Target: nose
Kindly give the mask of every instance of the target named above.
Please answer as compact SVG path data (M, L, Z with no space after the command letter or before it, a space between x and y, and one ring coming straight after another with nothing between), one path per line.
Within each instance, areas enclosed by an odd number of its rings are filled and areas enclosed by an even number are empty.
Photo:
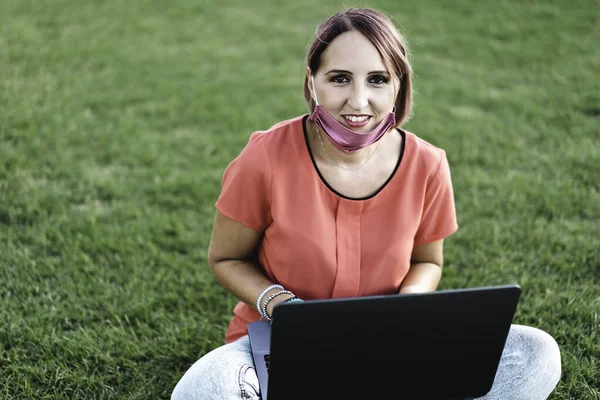
M365 110L367 107L369 102L368 97L368 89L364 85L358 84L353 84L347 103L352 109L358 112Z

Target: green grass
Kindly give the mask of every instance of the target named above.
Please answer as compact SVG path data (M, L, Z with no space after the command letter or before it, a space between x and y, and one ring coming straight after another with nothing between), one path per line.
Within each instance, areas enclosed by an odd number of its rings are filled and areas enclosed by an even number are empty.
M200 356L221 343L235 300L214 282L205 259L222 171L246 142L251 132L306 112L301 90L304 52L319 20L345 6L374 6L392 14L411 44L415 74L415 115L406 128L446 150L452 168L460 230L446 242L446 265L441 289L518 282L524 291L515 322L543 328L556 338L562 350L563 377L551 399L600 399L600 46L600 9L596 0L499 1L345 2L210 1L70 1L34 2L7 0L0 7L0 360L1 399L166 399L183 372Z

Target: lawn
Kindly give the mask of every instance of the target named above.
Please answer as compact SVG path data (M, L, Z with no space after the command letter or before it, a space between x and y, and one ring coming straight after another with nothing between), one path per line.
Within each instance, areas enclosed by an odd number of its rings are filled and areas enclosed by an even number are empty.
M205 258L223 170L255 131L306 112L301 88L306 47L319 21L344 6L373 6L391 14L410 43L416 88L414 116L405 128L447 151L453 177L460 230L446 241L446 266L440 289L518 283L524 291L514 322L542 328L554 336L562 349L563 377L551 399L600 399L600 7L597 0L497 1L375 1L356 3L333 1L164 1L150 0L38 1L4 0L0 8L0 359L1 399L167 399L178 379L198 357L221 344L235 299L215 283Z

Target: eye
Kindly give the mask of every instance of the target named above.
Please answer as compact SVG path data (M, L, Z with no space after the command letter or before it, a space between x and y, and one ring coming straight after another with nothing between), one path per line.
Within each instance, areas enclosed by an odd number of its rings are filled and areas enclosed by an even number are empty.
M389 80L386 76L382 75L373 75L369 77L369 82L376 85L383 85L388 83L390 81Z
M336 75L331 78L330 81L331 82L338 84L342 84L347 83L350 81L348 76L343 74L339 74L341 75Z

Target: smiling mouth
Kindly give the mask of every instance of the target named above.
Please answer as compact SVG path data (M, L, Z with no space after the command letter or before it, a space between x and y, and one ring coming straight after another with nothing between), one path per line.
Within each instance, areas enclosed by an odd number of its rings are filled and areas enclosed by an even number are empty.
M364 126L368 123L371 118L371 116L364 115L360 116L351 116L343 115L344 119L347 124L352 127L360 127Z

